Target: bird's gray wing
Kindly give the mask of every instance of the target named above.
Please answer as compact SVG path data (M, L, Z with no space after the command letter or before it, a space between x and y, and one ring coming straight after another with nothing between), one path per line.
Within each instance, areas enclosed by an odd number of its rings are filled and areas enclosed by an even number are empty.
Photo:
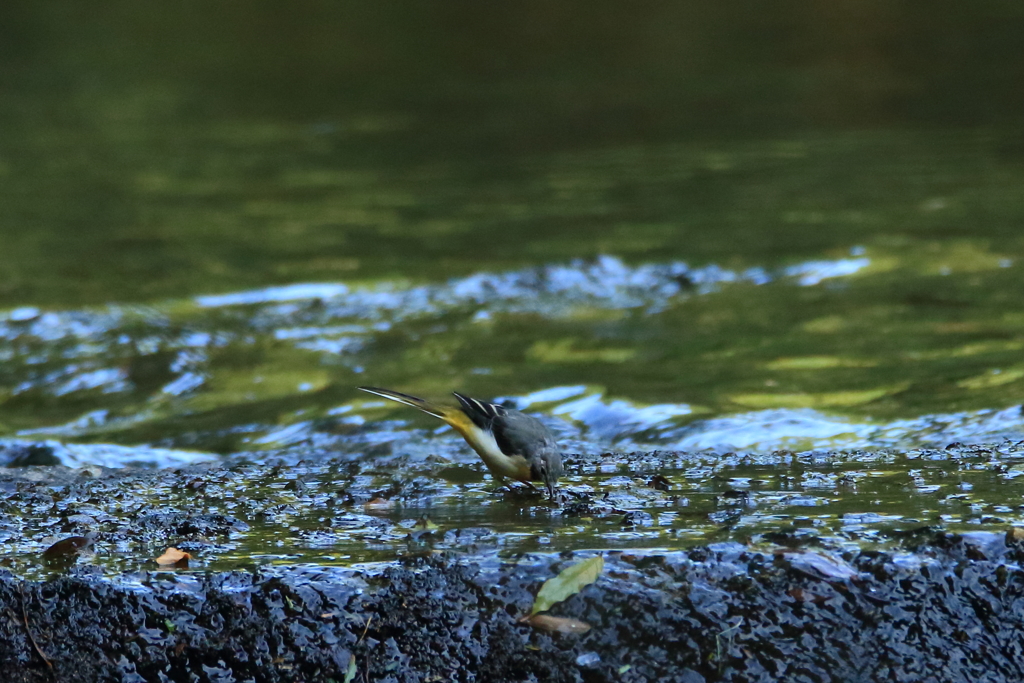
M503 414L497 416L491 420L491 430L497 444L504 454L511 455L522 455L529 458L541 448L553 446L555 442L554 435L540 420L518 411L508 410Z

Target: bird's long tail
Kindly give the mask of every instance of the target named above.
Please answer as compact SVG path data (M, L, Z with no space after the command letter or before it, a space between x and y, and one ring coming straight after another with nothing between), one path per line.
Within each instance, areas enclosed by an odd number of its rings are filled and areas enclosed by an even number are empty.
M376 387L362 386L357 389L412 407L450 423L452 420L453 409L436 405L420 398L394 391Z

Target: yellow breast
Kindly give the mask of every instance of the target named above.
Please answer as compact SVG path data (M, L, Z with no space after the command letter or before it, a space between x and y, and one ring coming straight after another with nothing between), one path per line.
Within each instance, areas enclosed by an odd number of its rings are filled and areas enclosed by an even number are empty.
M461 420L448 420L450 424L458 431L480 456L484 463L495 477L501 479L506 477L527 483L531 477L531 468L526 458L521 455L507 455L501 451L492 433L482 429L470 421L468 416Z

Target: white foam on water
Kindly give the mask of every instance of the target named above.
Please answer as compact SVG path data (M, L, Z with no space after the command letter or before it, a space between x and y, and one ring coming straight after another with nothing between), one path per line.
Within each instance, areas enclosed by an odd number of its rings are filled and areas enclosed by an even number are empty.
M299 283L290 285L267 287L258 289L218 295L208 295L196 297L196 303L204 307L216 307L263 304L274 302L296 301L312 299L332 298L344 295L349 289L346 285L339 283Z
M164 468L185 466L220 460L216 454L185 450L157 448L145 446L126 446L111 444L69 444L56 441L32 442L13 440L4 440L0 442L6 447L31 444L44 445L52 449L54 456L58 458L62 465L73 468L92 466L115 468L138 466Z

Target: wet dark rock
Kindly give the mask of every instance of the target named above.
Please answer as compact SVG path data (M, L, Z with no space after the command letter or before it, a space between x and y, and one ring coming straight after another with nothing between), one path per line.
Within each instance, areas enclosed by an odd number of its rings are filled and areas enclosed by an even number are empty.
M672 482L662 475L656 475L648 480L647 485L659 491L669 491L672 487Z
M261 464L251 460L167 470L37 467L0 468L0 563L18 574L0 574L0 681L343 681L353 660L359 681L898 681L1024 681L1024 527L980 526L993 516L974 516L979 532L952 535L925 516L894 523L861 511L845 520L883 543L858 551L836 540L846 524L819 528L767 517L764 523L706 536L729 541L678 552L652 552L644 547L673 547L673 527L729 523L788 504L796 480L746 472L751 489L734 490L708 468L711 456L667 453L567 457L579 473L565 478L558 508L528 489L495 492L477 475L452 484L436 474L450 465L408 455L351 462L325 454L306 463ZM544 581L579 559L577 548L613 547L600 580L551 610L551 615L590 624L587 633L540 631L519 623ZM814 498L856 454L818 453L758 456L756 467L777 467L781 457L799 461L809 474L800 496ZM968 445L949 451L917 451L913 460L945 463L955 483L965 474L992 472L989 455ZM146 572L169 545L194 555L193 571ZM93 535L95 546L42 559L43 550L66 537ZM958 488L945 491L949 506L961 506ZM729 458L754 460L755 456L724 455L712 458L716 466Z
M53 448L45 444L33 444L0 444L0 467L12 467L49 466L60 465L61 461L55 453Z
M477 544L495 540L496 534L493 529L477 527L468 527L470 528L457 529L451 530L445 533L443 539L445 543L453 547L466 548L474 548Z
M85 514L72 514L67 516L61 526L61 530L65 532L70 532L82 530L86 531L95 528L97 524L97 520L95 518Z
M135 523L138 528L144 531L158 531L177 536L197 536L206 537L225 536L234 531L243 531L248 529L248 525L233 517L219 514L203 514L195 515L177 512L151 512L140 516Z
M632 528L640 526L651 526L653 523L653 517L650 513L643 511L629 511L623 517L622 522L622 526L628 528Z
M410 561L361 578L348 570L297 568L249 573L141 573L112 580L86 568L46 582L28 582L0 573L0 659L9 682L166 680L343 681L353 656L359 681L759 681L1020 681L1024 676L1024 570L1001 559L968 559L965 553L978 539L945 535L914 553L863 552L844 557L806 552L760 553L734 543L663 555L608 553L602 578L551 610L552 615L581 620L593 627L583 635L547 633L516 622L528 610L541 583L580 557L530 556L510 564L480 565L453 554Z

